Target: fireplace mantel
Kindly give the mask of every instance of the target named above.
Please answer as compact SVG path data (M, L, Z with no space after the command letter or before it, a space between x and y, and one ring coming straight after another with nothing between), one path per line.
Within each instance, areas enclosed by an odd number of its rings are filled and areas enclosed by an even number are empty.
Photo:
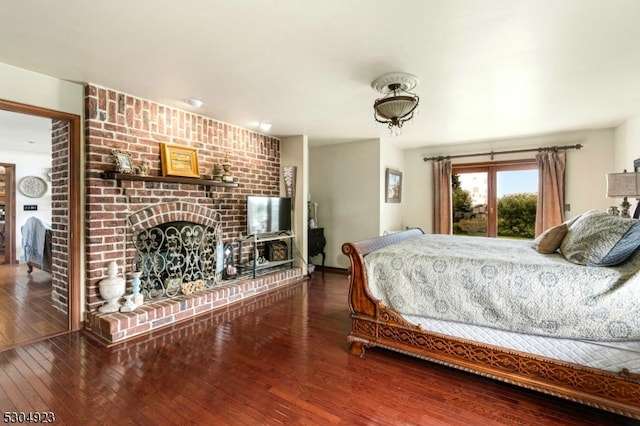
M171 183L196 184L197 185L223 187L238 187L238 183L234 182L226 182L214 181L206 179L193 178L173 176L138 175L136 174L122 173L118 173L114 171L105 171L102 175L103 179L114 179L119 181L123 180L152 182Z

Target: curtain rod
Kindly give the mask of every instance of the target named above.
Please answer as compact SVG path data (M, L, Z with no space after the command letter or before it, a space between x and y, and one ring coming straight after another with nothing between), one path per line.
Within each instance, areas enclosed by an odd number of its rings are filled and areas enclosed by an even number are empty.
M466 157L483 156L491 156L491 160L493 160L495 155L506 154L520 153L527 152L543 152L552 151L556 152L562 149L566 150L569 149L579 149L584 146L580 144L576 144L574 145L555 146L549 147L542 147L530 149L513 150L503 151L492 151L483 153L467 154L454 155L448 156L444 156L424 157L422 161L440 161L445 159L462 158Z

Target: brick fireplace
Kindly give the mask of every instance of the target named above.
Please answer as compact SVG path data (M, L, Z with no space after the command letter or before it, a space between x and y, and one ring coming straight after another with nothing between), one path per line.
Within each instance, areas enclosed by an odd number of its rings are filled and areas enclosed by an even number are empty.
M246 195L278 196L280 192L280 143L278 139L95 85L88 85L85 90L86 214L86 270L85 289L86 327L109 342L119 341L197 314L301 279L303 274L298 267L266 276L221 283L220 287L196 294L146 305L132 313L100 314L96 311L103 303L98 290L98 282L105 277L107 265L112 261L117 262L128 279L133 270L136 251L133 244L133 233L137 228L173 220L200 221L214 213L219 215L223 242L235 242L239 233L246 233ZM161 175L160 146L161 142L198 149L199 175L213 175L213 166L228 158L237 187L214 187L184 181L170 182L106 179L103 172L114 170L115 164L111 154L114 149L129 152L135 166L145 161L150 165L150 175Z

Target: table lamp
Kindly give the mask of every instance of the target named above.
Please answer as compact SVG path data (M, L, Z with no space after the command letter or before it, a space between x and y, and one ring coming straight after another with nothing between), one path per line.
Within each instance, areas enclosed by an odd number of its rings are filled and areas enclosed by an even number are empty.
M621 205L620 216L630 218L629 209L632 205L628 202L627 197L640 197L640 173L636 172L627 173L626 170L622 173L609 173L606 175L607 185L607 197L612 198L618 198L623 197L623 201ZM640 214L640 209L637 205L633 217L638 218Z

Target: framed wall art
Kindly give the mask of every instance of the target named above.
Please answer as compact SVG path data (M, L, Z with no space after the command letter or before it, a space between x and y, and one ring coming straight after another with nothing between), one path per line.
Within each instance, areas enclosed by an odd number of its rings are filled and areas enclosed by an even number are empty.
M390 203L401 203L402 187L402 172L388 168L386 170L385 198L385 202Z
M124 151L118 150L112 150L112 154L116 165L116 172L121 173L127 173L131 174L135 172L132 159L130 153Z
M162 174L164 176L200 177L199 174L197 153L196 149L182 146L160 143L161 162Z

